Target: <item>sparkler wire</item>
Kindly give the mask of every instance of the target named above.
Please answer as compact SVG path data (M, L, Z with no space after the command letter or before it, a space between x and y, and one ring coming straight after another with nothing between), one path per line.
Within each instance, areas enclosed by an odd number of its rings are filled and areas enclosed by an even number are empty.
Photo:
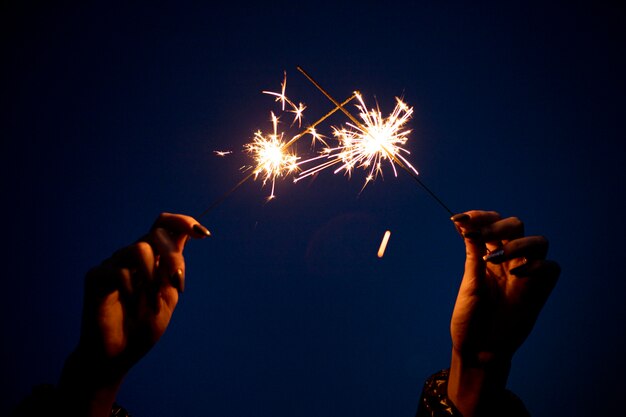
M345 111L343 106L347 105L351 101L358 95L358 92L354 92L353 94L341 103L337 102L332 99L334 104L336 103L335 107L300 133L295 136L283 145L282 149L284 150L288 148L308 133L314 128L339 110ZM260 164L233 187L217 199L206 209L195 218L202 218L225 200L229 196L252 177L256 175L257 170L262 166Z
M301 67L297 65L297 70L300 72L326 97L339 109L357 126L364 132L368 132L368 129L344 107L344 103L340 103L333 97ZM411 176L433 199L451 215L455 215L453 211L431 190L419 179L416 173L411 170L391 152L389 152L382 144L380 145L388 156Z

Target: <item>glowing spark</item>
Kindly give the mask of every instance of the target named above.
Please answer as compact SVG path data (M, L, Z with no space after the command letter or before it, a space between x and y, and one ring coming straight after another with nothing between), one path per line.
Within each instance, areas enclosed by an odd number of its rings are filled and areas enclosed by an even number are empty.
M229 154L231 154L234 152L230 151L222 151L214 150L216 151L212 151L218 156L223 157Z
M384 235L382 240L377 254L378 258L382 258L383 257L389 240L391 233L388 229Z
M314 127L309 127L306 133L310 134L311 136L311 146L314 147L317 141L321 142L324 146L328 147L328 143L324 140L324 136L318 133Z
M297 120L298 124L298 127L301 127L301 124L303 113L306 108L306 106L302 103L298 103L300 104L296 107L294 106L293 110L290 110L290 112L294 113L294 120L292 124L293 125Z
M298 123L298 127L301 127L303 113L306 107L302 102L297 105L286 96L286 84L287 82L286 73L285 71L283 81L281 84L281 91L280 93L269 91L262 91L262 93L270 95L275 96L277 102L281 102L281 106L283 113L285 110L285 104L288 104L291 109L286 111L294 113L294 118L292 124Z
M387 160L391 166L395 176L397 176L396 163L403 165L408 168L417 176L417 171L403 155L411 153L403 147L406 143L411 130L405 126L412 116L414 110L397 97L395 108L387 118L383 117L379 108L368 110L360 94L355 94L359 104L355 105L359 109L362 122L358 123L347 123L348 128L334 128L334 135L338 142L337 146L332 148L327 147L316 157L300 162L299 165L319 160L326 160L318 165L305 170L299 175L296 181L332 166L339 165L333 172L337 173L343 170L349 177L355 168L363 168L368 171L365 181L364 187L383 173L383 161Z
M271 112L273 127L273 134L264 135L261 131L255 132L253 142L246 144L244 148L248 153L252 154L257 164L253 171L255 180L260 174L263 178L263 186L270 180L272 183L271 195L267 198L272 200L275 196L274 192L275 188L275 179L298 170L297 162L299 157L286 151L287 145L283 140L283 132L278 133L278 118Z
M282 106L282 111L285 111L285 103L289 103L292 107L295 107L295 104L288 99L285 94L286 90L286 84L287 80L286 75L286 70L284 73L284 78L282 83L281 84L281 93L279 93L268 91L262 91L262 93L271 95L276 96L276 100L277 102L281 102Z

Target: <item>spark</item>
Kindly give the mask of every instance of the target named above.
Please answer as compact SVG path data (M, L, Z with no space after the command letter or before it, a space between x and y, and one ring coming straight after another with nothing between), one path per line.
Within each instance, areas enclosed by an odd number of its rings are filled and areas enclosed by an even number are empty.
M275 101L281 103L281 109L284 113L286 103L291 109L286 111L294 114L292 126L297 122L299 127L301 127L302 120L304 111L307 107L302 102L297 105L286 96L286 91L287 79L286 72L285 70L283 81L281 84L281 93L270 91L262 91L263 94L271 95L276 97Z
M311 136L311 146L314 147L317 141L318 142L322 143L324 146L328 147L328 143L324 140L324 136L323 136L317 132L317 130L313 127L309 127L306 133L310 134Z
M294 110L289 110L289 112L294 113L294 120L292 124L293 125L297 120L298 124L298 127L301 127L301 125L303 113L306 108L306 106L302 103L298 103L300 104L296 107L294 104L293 109Z
M395 177L397 176L396 163L408 168L417 176L417 171L404 155L411 154L405 147L411 130L406 127L407 122L411 119L413 108L404 103L400 98L396 98L396 106L390 115L385 118L378 107L369 110L360 94L356 93L357 106L361 120L354 123L346 123L347 127L333 128L333 134L338 143L336 147L325 147L318 156L307 160L301 161L299 165L321 160L323 161L317 165L302 171L296 181L330 167L338 165L335 169L334 174L343 171L350 177L355 168L364 168L367 172L364 187L370 182L383 175L383 162L388 161L392 168Z
M281 93L278 93L270 91L262 91L262 93L270 95L276 96L276 100L277 102L281 102L282 107L282 111L285 111L285 103L289 103L292 107L295 106L294 103L289 100L286 96L286 86L287 80L286 71L284 71L284 76L283 81L281 84Z
M388 229L384 234L383 238L380 245L379 249L377 253L378 258L382 258L383 257L389 240L391 233Z
M213 151L217 156L222 157L226 156L226 155L234 153L231 151L222 151L216 150L214 151Z
M273 133L269 134L263 134L260 130L254 133L254 137L252 142L244 146L245 151L252 154L257 165L252 172L255 179L262 175L264 186L269 180L272 183L271 192L268 200L275 198L275 183L276 179L283 176L298 170L297 162L300 157L287 151L287 143L283 140L284 132L278 132L278 117L271 113L273 128Z

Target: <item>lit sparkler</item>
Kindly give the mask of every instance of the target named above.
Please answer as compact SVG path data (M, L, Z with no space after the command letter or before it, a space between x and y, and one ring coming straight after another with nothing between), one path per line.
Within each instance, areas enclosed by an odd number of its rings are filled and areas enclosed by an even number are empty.
M360 94L356 92L341 103L336 100L300 67L296 68L334 104L334 108L314 123L287 141L284 140L285 132L278 131L278 117L272 113L273 133L267 135L257 130L251 143L245 145L244 149L253 156L257 166L230 190L217 200L198 217L203 216L211 210L249 179L262 177L264 186L270 180L272 184L269 200L275 197L275 183L278 178L299 171L302 164L315 161L323 161L318 165L305 170L294 180L296 181L330 167L339 164L334 173L343 171L350 176L355 168L365 168L368 172L363 189L371 181L383 174L382 167L384 161L388 161L397 177L396 165L402 168L440 204L450 215L454 214L418 177L418 172L405 156L411 153L404 147L411 131L405 126L412 116L413 109L400 99L396 98L396 106L391 114L385 119L378 108L368 110ZM352 122L347 124L348 128L334 128L334 134L338 142L337 146L331 147L316 130L317 126L337 111L341 110ZM291 127L297 122L300 128L306 106L301 103L297 105L286 96L286 72L279 92L263 91L263 93L276 97L276 101L281 103L281 110L295 114ZM307 134L311 135L311 147L320 141L325 147L318 156L298 162L301 158L288 150L291 146ZM355 97L362 121L353 116L345 107ZM284 110L288 105L290 110Z
M303 164L321 159L325 161L318 165L303 171L296 180L315 174L324 169L339 164L334 173L345 171L349 176L354 168L363 168L368 171L364 187L371 181L383 174L382 167L383 161L388 160L396 177L397 173L394 161L399 160L417 176L418 172L404 156L410 152L402 146L406 144L410 130L405 127L414 110L397 97L397 103L393 111L386 119L378 108L368 110L361 96L356 94L358 102L357 107L360 111L360 116L363 122L358 124L347 123L348 128L334 128L334 135L340 144L333 148L327 147L323 149L320 156L301 162Z
M256 165L249 174L242 179L233 187L216 200L203 212L196 217L200 218L204 216L217 206L238 188L251 178L263 177L263 184L272 181L272 189L268 199L275 198L275 179L299 170L297 163L299 156L289 152L289 148L304 136L311 135L312 146L318 141L326 145L322 135L316 131L316 127L355 98L358 93L355 93L337 105L323 116L286 142L283 140L286 133L278 131L278 118L272 112L273 133L265 136L260 130L255 133L252 142L244 145L244 150L253 155ZM285 93L286 87L286 74L281 86L281 93L263 91L263 93L275 96L277 102L281 102L281 107L284 111L286 103L291 107L289 111L295 114L292 126L297 120L299 127L306 107L301 103L297 105L286 97ZM223 156L219 151L215 151L218 155Z
M271 112L273 127L273 134L265 135L260 131L255 132L253 142L245 145L244 149L249 153L253 154L257 165L253 171L255 180L261 174L264 186L270 180L272 184L269 200L275 197L274 191L276 179L284 175L294 172L298 170L297 161L299 157L292 153L288 152L283 139L284 132L278 132L278 118Z
M301 162L304 163L319 159L328 158L326 162L302 172L297 180L339 163L343 164L335 172L343 170L349 175L355 167L361 167L369 170L364 187L378 175L382 173L381 166L382 161L386 159L390 161L396 175L394 163L401 167L451 215L455 213L418 178L417 171L401 153L410 153L402 147L406 142L409 130L402 130L405 123L409 120L413 110L397 98L397 106L387 119L383 119L379 110L372 110L368 112L363 101L359 98L361 104L356 106L361 110L360 115L364 122L361 122L348 111L343 104L338 102L300 66L296 68L321 92L353 122L349 126L354 130L340 129L338 135L340 144L335 148L325 148L320 156Z

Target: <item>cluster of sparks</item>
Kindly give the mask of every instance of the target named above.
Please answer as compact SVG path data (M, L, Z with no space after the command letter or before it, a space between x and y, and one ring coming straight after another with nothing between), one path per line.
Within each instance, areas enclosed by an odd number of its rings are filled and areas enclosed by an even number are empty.
M259 130L254 134L254 138L252 142L245 145L244 148L248 153L252 154L257 164L253 171L255 179L262 175L264 185L271 180L271 192L269 199L274 198L275 182L277 178L294 172L298 170L297 162L300 157L288 151L286 144L283 139L284 132L278 132L278 118L271 112L273 127L273 133L265 135Z
M350 176L355 168L362 168L368 171L365 181L364 187L383 173L382 169L383 161L388 160L396 177L397 171L394 162L399 162L410 169L417 175L417 171L406 158L403 154L409 154L408 150L403 147L406 143L411 130L404 127L412 116L413 110L400 99L396 98L397 103L393 111L388 117L384 118L379 108L368 110L361 96L357 93L356 97L359 103L357 106L362 123L347 123L345 127L333 127L333 134L339 144L337 146L324 148L319 156L302 162L302 164L320 160L324 161L319 164L301 172L296 181L319 172L333 166L340 165L333 171L337 173L343 171Z
M400 99L396 97L396 105L390 116L384 117L379 108L368 109L360 93L356 92L342 104L331 98L336 107L331 112L294 136L289 137L286 132L279 129L280 122L277 116L271 111L272 129L270 133L264 133L260 130L254 133L253 140L244 146L244 150L252 156L255 165L250 168L255 179L262 177L263 186L271 182L271 192L268 199L275 198L275 180L292 174L296 182L306 177L314 175L333 166L335 173L343 171L350 177L355 169L363 169L367 171L364 187L383 173L383 164L386 160L392 167L393 173L397 176L396 164L414 175L418 173L406 158L409 153L405 146L411 131L406 126L414 110ZM306 106L302 103L297 104L286 96L286 73L279 92L263 91L264 93L275 97L275 101L280 103L282 112L294 114L290 129L297 125L301 130ZM341 127L332 127L335 144L329 145L330 140L319 134L315 127L328 116L339 109L352 121ZM324 146L317 150L317 155L309 158L302 158L290 149L293 144L306 135L310 136L312 149ZM359 112L360 120L351 115L344 106L355 97L358 102L356 106ZM217 155L224 156L226 152L216 151ZM329 97L326 91L321 91Z

